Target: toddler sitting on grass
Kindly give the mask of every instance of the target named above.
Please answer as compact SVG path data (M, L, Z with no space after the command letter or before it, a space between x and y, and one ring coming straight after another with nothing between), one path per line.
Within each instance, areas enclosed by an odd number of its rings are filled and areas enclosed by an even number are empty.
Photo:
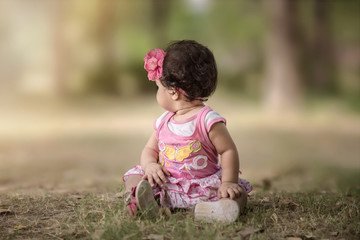
M144 60L149 80L154 81L158 88L156 97L159 105L166 110L154 123L154 131L142 151L140 164L126 172L123 178L126 190L125 197L126 204L130 212L134 215L136 211L146 211L151 217L156 217L159 211L159 206L154 197L158 196L160 200L160 205L171 209L182 208L194 210L195 219L209 222L213 221L234 222L243 211L247 202L247 195L252 189L251 185L246 180L239 178L239 161L237 149L226 127L224 118L204 103L215 90L217 83L217 68L213 54L208 48L192 40L185 40L172 43L165 51L158 49L154 49L147 53ZM219 154L221 158L221 164L219 164Z

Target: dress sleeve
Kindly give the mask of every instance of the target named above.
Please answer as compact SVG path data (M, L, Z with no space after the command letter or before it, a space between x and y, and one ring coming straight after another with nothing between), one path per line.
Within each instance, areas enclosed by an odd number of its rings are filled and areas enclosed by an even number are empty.
M160 117L155 120L153 126L155 131L157 131L159 126L160 126L160 124L165 118L169 112L170 111L167 111L163 113Z
M207 113L205 119L205 127L207 131L208 132L209 132L213 124L217 123L218 122L224 122L222 123L226 124L226 120L221 115L216 112L212 110Z

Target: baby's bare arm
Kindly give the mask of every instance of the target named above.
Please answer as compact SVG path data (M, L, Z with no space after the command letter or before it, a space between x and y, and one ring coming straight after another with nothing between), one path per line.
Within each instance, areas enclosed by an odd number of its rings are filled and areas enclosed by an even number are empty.
M167 181L167 180L166 176L170 175L168 171L164 168L158 164L158 142L156 138L156 133L154 132L149 139L144 148L141 155L141 166L145 173L143 179L147 179L152 186L156 183L160 185Z
M239 160L238 154L236 146L231 137L224 123L220 122L214 124L211 129L209 133L209 137L215 147L217 151L221 156L222 178L222 183L218 191L219 198L228 198L234 199L240 197L242 192L242 188L238 184Z
M158 157L158 149L157 144L156 133L154 132L149 139L142 151L140 163L142 168L145 169L147 164L152 163L157 163Z

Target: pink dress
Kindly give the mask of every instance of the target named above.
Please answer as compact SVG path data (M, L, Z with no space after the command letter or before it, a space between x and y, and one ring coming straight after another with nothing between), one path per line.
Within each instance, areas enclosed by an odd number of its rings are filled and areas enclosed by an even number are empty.
M178 122L173 119L174 113L166 112L159 118L155 121L154 126L158 142L159 156L159 163L167 169L171 175L168 179L168 182L164 184L163 189L156 185L153 189L154 195L159 194L163 205L172 208L185 208L190 209L194 207L197 203L205 201L218 201L217 191L221 184L221 177L222 172L219 163L218 154L215 148L212 144L209 138L208 133L214 123L221 122L226 123L225 119L215 112L210 107L205 106L194 115L184 121ZM126 181L129 175L145 175L141 167L138 165L124 174L123 180ZM238 182L248 193L253 189L249 182L239 177Z

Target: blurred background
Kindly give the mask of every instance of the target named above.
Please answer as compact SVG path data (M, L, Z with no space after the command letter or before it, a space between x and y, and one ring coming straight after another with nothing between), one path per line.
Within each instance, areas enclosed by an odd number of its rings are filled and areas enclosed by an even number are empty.
M79 191L83 190L102 191L117 188L124 172L138 163L141 150L152 130L152 123L163 111L157 104L155 98L156 85L147 80L143 59L146 52L153 48L165 48L173 40L193 39L209 47L213 52L218 63L219 82L217 91L207 104L228 119L228 127L238 147L244 176L255 185L255 190L283 190L292 191L321 189L346 190L360 188L360 1L270 0L265 1L229 0L146 0L0 0L0 191Z

